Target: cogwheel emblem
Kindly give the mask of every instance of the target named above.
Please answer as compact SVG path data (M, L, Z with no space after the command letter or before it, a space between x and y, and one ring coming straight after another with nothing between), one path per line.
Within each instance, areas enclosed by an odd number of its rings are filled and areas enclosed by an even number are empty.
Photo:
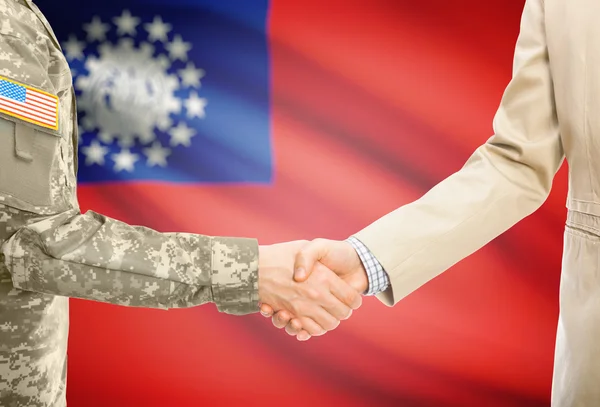
M86 34L84 41L73 35L62 45L72 68L75 88L78 93L78 109L80 116L81 149L86 165L110 166L115 172L126 171L133 172L139 165L166 167L174 149L189 147L196 133L192 121L204 119L207 100L197 95L205 72L187 59L192 46L178 35L172 33L173 27L157 16L150 22L143 22L125 9L121 15L112 19L112 24L103 21L97 16L82 27Z

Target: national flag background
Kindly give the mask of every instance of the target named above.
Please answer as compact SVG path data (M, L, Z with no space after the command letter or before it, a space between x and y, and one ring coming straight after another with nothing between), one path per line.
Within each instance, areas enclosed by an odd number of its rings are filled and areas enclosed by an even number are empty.
M183 231L214 235L257 237L262 244L317 237L343 239L388 212L415 199L463 165L473 150L492 134L492 119L511 74L512 58L524 1L363 0L243 1L165 0L88 3L84 8L74 1L37 1L63 42L96 15L118 16L125 7L150 16L159 14L198 49L203 47L209 68L198 92L208 98L205 121L198 122L192 144L209 161L212 153L220 159L188 167L186 176L126 175L123 180L81 163L79 195L82 210L92 209L132 224L141 224L162 231ZM72 300L67 401L71 407L258 406L549 406L558 300L566 178L565 167L558 173L551 196L538 212L390 309L373 298L365 299L363 307L332 333L305 343L298 343L260 316L238 317L219 314L212 304L189 310L143 310ZM243 63L246 54L260 50L246 46L249 37L265 36L264 63ZM243 129L246 118L254 117L254 130ZM252 77L269 79L250 87ZM235 159L257 157L241 165ZM263 113L268 125L258 122Z

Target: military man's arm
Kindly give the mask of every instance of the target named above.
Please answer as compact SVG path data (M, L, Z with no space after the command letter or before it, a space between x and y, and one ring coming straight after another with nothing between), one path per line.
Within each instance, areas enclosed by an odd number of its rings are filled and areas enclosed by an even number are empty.
M254 239L213 237L184 233L160 233L149 228L129 225L91 211L83 214L73 209L27 225L19 229L2 247L6 265L11 273L14 286L20 289L124 305L163 308L189 307L213 301L222 312L241 314L257 311L258 301L258 245Z

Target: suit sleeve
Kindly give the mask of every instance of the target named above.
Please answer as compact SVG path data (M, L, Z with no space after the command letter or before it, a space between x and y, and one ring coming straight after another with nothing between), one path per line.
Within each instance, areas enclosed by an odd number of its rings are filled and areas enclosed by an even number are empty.
M354 235L365 244L378 259L390 277L391 287L377 297L390 306L489 242L540 207L549 194L554 176L560 167L564 158L557 120L545 34L543 0L527 0L522 15L520 33L516 45L512 79L506 89L493 121L494 135L474 152L462 169L442 181L418 200L389 213Z

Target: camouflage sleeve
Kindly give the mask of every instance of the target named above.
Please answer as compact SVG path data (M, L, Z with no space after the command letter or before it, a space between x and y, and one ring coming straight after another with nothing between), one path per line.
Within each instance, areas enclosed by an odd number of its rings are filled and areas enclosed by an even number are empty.
M214 301L220 311L233 314L247 314L258 310L257 272L257 243L254 239L213 237L183 233L161 233L145 227L132 226L90 211L83 215L74 210L52 216L20 228L2 247L5 263L11 272L14 286L20 289L131 306L166 308L190 307Z

